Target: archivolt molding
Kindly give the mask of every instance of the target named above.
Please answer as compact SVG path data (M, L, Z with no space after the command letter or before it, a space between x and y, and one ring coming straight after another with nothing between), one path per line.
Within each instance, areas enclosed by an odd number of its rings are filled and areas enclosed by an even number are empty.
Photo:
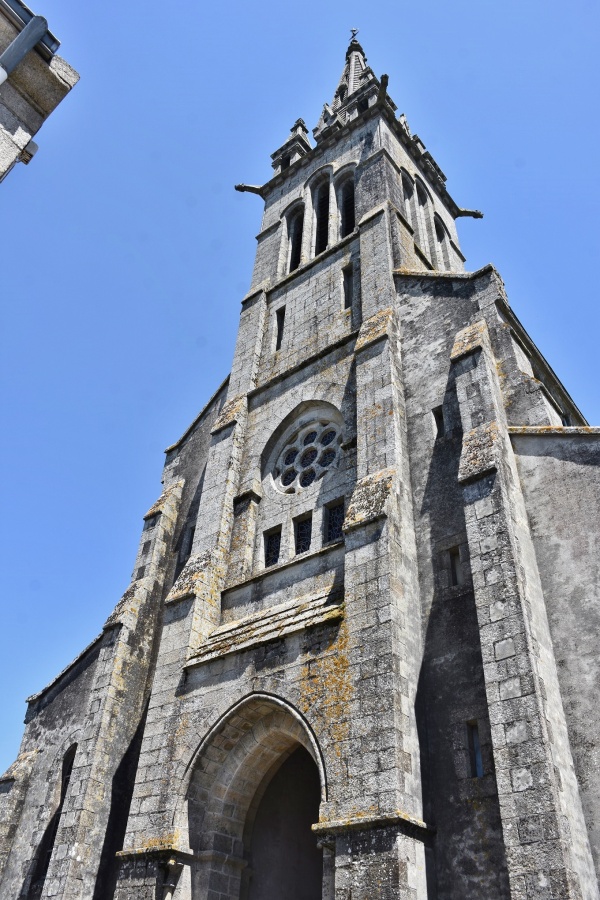
M177 844L186 843L188 828L187 806L195 774L205 761L204 773L213 785L219 784L219 796L206 804L207 831L211 831L210 822L219 811L212 808L222 802L224 785L232 785L247 766L251 772L255 757L263 746L275 757L284 754L293 746L300 744L308 751L318 768L322 803L327 801L327 779L324 758L313 730L302 714L289 702L277 696L264 692L253 692L238 701L221 714L215 723L189 755L181 776L178 797L172 820L173 834L177 836ZM253 789L257 789L269 768L268 764L265 772L259 771ZM232 735L226 735L229 725Z

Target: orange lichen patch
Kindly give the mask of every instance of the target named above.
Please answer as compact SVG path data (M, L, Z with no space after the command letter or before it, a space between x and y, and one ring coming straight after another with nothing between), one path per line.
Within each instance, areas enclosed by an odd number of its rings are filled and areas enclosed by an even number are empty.
M391 492L396 468L390 467L364 477L355 486L344 522L344 531L350 530L385 515L385 508L387 499Z
M380 311L362 323L356 344L354 349L357 351L389 334L389 325L391 321L393 313L393 308L388 308Z
M181 835L179 829L161 836L150 838L142 842L140 846L134 849L117 851L116 857L130 857L141 856L156 851L167 851L178 852Z
M498 423L494 421L480 425L463 436L462 450L459 467L458 480L464 482L471 480L497 468L497 446L499 439L499 430Z
M341 763L343 750L343 742L348 739L350 732L350 713L354 690L350 672L348 631L346 622L342 621L335 642L327 653L320 655L310 653L301 670L301 681L300 708L314 722L317 734L327 736L332 744L336 756Z
M510 426L508 429L509 434L514 435L531 435L529 436L542 435L574 436L581 435L600 435L600 427L586 426L579 426L575 427L569 426L564 426L550 425L548 426Z
M488 332L486 321L479 321L463 329L457 333L451 353L451 360L455 361L461 357L483 347L484 342L487 338Z
M408 824L419 830L434 831L422 820L401 810L395 810L388 813L378 813L375 805L354 813L350 816L335 820L321 821L311 826L311 830L316 833L344 831L351 829L358 829L379 827L400 822Z
M247 399L246 395L238 395L226 403L220 413L215 422L210 434L215 434L221 430L237 422L242 415L246 407Z
M343 617L343 605L331 604L329 593L303 600L297 600L255 613L240 620L222 625L212 632L209 639L202 644L190 658L189 662L195 664L204 662L283 637L289 634L330 621L337 621Z

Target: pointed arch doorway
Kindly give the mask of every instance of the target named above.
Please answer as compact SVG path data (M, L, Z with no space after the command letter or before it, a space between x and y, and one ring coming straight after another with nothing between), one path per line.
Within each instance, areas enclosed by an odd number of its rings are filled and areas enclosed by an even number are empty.
M325 798L325 773L316 741L299 714L286 703L266 695L254 695L229 711L203 742L192 770L187 795L187 805L190 846L196 859L191 872L191 900L283 900L323 900L323 857L310 826L319 820L319 803Z
M323 857L310 826L318 820L320 796L318 771L308 752L300 744L280 765L263 789L259 788L247 818L244 843L249 852L248 877L244 881L241 900L322 900Z

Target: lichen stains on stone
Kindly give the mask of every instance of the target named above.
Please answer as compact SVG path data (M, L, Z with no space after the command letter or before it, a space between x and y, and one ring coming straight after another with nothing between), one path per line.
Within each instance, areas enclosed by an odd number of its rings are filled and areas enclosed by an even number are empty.
M215 422L211 431L213 435L231 425L235 424L243 414L247 401L246 395L239 395L226 403L220 413Z
M167 603L195 595L200 587L206 585L210 577L209 572L211 565L211 552L204 553L191 557L175 582L166 600Z
M165 489L157 500L146 513L143 518L147 519L161 512L162 512L168 501L178 490L180 491L183 487L184 481L178 481L165 488Z
M464 435L458 475L459 482L465 483L497 469L499 432L498 424L495 420L476 427Z
M364 477L355 486L344 522L343 530L346 532L381 517L386 515L386 502L391 492L396 468L390 467Z
M328 622L337 621L343 617L344 609L340 603L331 604L329 593L320 596L302 600L296 600L276 606L267 611L262 610L235 622L225 624L216 629L191 657L190 663L199 663L222 657L228 654L282 638L290 634Z
M320 655L309 653L301 669L300 708L315 724L317 733L327 736L332 746L335 757L341 762L344 752L343 744L350 736L350 713L354 690L350 670L348 629L345 621L342 621L330 652Z
M485 321L480 321L468 326L457 333L451 353L451 360L456 361L461 357L482 348L487 337L488 333L487 325Z
M362 323L355 348L358 351L387 335L393 312L392 308L388 308L380 311Z

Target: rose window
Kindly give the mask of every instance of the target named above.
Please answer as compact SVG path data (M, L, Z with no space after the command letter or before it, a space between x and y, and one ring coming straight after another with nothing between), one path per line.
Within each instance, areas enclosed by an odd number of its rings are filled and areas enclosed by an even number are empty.
M313 423L297 431L285 444L279 456L273 472L273 477L277 487L287 493L293 493L312 484L323 477L339 460L340 452L341 434L338 426L330 422Z

